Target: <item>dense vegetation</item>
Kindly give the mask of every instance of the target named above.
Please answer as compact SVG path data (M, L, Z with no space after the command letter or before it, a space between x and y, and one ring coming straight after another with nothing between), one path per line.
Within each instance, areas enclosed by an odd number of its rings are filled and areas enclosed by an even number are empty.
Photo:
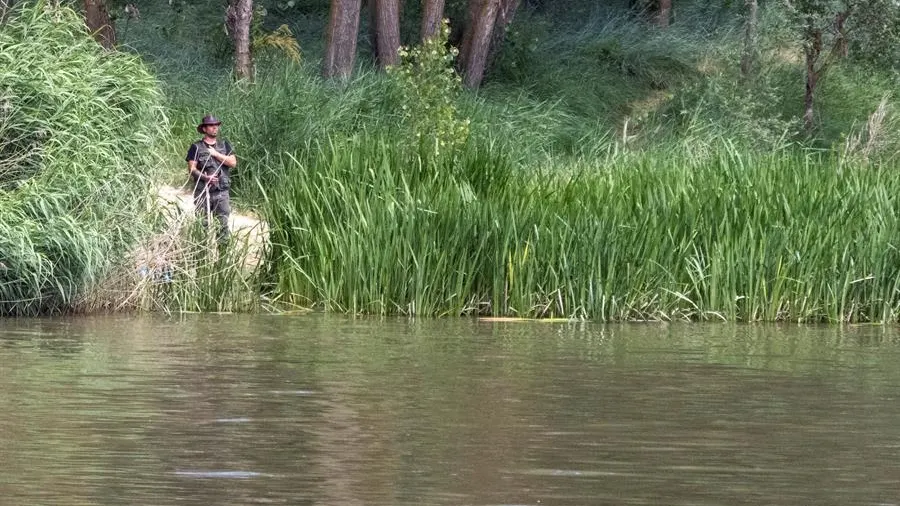
M26 315L60 311L69 308L83 290L96 284L107 271L111 259L121 256L139 235L149 196L147 190L161 166L156 148L168 129L156 80L137 56L126 53L102 53L85 34L79 16L70 10L31 8L23 10L0 28L0 314Z
M803 51L797 30L776 8L761 10L757 73L741 76L742 18L735 5L679 2L675 22L663 31L614 3L604 8L587 1L530 2L518 15L479 92L464 91L451 71L453 53L439 42L408 52L399 68L380 74L363 57L352 80L335 83L318 77L327 7L311 1L273 2L254 28L258 42L284 22L298 38L303 60L292 64L277 43L258 43L256 83L232 83L228 39L219 31L221 12L203 3L148 1L138 19L118 19L121 48L136 52L155 69L167 98L174 142L157 145L171 163L170 181L183 182L182 152L200 115L211 110L224 119L226 136L236 145L241 162L234 192L242 207L260 212L271 226L271 246L259 268L247 275L239 262L225 262L201 275L195 253L172 259L176 281L154 286L148 306L168 309L237 310L294 305L340 311L434 315L478 314L626 319L669 318L819 321L894 321L900 316L897 152L900 140L891 92L899 84L894 52L886 46L876 58L867 40L829 70L818 90L816 129L803 126Z

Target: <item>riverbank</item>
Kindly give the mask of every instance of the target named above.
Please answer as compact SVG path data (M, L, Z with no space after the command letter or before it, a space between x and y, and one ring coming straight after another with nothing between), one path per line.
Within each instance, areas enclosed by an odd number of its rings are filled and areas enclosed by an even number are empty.
M233 209L229 217L229 229L232 235L232 239L236 246L244 252L243 267L248 270L258 267L269 240L269 228L267 223L254 214ZM195 219L196 213L193 198L190 192L183 188L179 188L168 185L162 185L157 192L157 203L166 219L167 225L167 231L159 234L165 236L185 228L189 222Z
M227 62L193 51L183 53L204 61L201 68L150 52L139 56L114 54L124 68L152 58L161 81L148 78L140 91L119 85L119 68L108 68L80 92L88 111L116 104L115 128L99 120L87 140L80 122L57 122L58 103L70 103L70 87L55 86L39 123L17 123L29 142L13 145L22 178L0 181L14 189L0 205L8 235L1 238L4 314L41 314L69 311L277 311L289 308L376 315L565 318L600 321L705 320L835 322L896 321L900 316L900 214L896 116L891 101L882 100L889 73L858 80L850 94L838 87L867 70L860 66L835 66L821 95L826 103L840 91L843 120L827 119L838 131L811 138L793 129L786 88L740 81L726 54L697 52L696 39L689 39L674 62L665 54L634 64L647 66L640 72L623 74L600 53L600 67L617 86L592 90L589 99L575 107L495 77L479 94L463 90L453 70L453 54L440 39L414 61L404 58L396 72L361 71L342 86L321 78L316 64L261 59L254 84L233 85ZM242 160L232 182L236 203L265 217L265 232L252 232L258 221L233 222L239 230L231 247L220 249L193 218L189 196L157 185L183 177L183 146L194 137L197 118L211 110L222 117L225 134ZM658 34L633 23L650 45L623 32L584 31L583 46L568 38L566 61L608 41L633 44L616 58L687 36L688 25ZM107 62L107 53L88 42L81 20L69 13L66 30L81 37L87 60ZM777 57L767 73L788 83L798 70L797 61ZM744 93L744 86L781 91L781 104ZM626 89L629 95L608 97L619 108L592 111L612 89ZM669 63L677 63L684 79L656 80ZM725 34L706 34L704 39L736 48L738 41ZM133 33L152 38L154 24L144 19ZM119 93L143 93L157 101L134 103ZM44 144L41 136L62 124L69 130ZM51 25L57 21L42 11L34 18ZM732 128L734 116L744 115L742 127ZM29 78L18 83L29 97ZM736 94L756 103L732 102ZM57 69L63 85L69 70Z
M164 185L157 189L151 214L156 216L156 225L123 259L114 266L101 282L86 292L76 305L77 312L158 311L246 311L259 309L261 292L253 280L257 277L269 244L269 224L250 213L234 210L229 217L230 241L225 249L219 245L213 232L203 229L199 224L191 194L182 188Z

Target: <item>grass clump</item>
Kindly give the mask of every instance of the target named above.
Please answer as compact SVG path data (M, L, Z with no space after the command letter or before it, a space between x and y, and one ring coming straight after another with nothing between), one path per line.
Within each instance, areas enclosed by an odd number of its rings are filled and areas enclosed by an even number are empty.
M513 169L502 151L487 151L471 145L459 155L456 170L410 158L386 139L359 138L323 146L315 168L286 158L286 178L268 196L267 214L271 220L273 248L268 264L277 292L293 303L330 310L379 314L561 316L600 320L705 319L788 321L889 321L900 316L900 269L897 196L900 186L889 165L850 166L831 154L779 152L749 156L722 144L707 158L694 158L687 152L611 156L606 161L527 172Z
M161 218L165 221L156 228L156 233L131 251L102 282L78 302L78 308L111 311L199 312L251 312L267 307L262 296L260 259L267 246L264 224L234 233L229 242L220 244L214 231L204 229L192 214L179 211L178 206L166 205Z
M64 311L79 293L99 280L108 267L141 233L141 218L147 210L147 190L160 167L156 150L167 129L156 80L136 56L105 51L90 38L77 12L42 2L22 3L16 7L0 32L0 217L0 314L23 315Z

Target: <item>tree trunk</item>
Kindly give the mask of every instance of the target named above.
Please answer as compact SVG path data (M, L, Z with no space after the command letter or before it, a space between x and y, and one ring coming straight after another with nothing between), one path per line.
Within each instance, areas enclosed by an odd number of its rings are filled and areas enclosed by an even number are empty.
M422 0L422 20L420 34L422 43L439 33L444 10L445 0Z
M8 13L12 8L16 0L0 0L0 25L4 22Z
M488 66L493 62L497 54L501 51L503 43L506 37L506 28L512 21L516 11L522 0L500 0L500 5L492 35L491 44L489 50Z
M847 50L847 41L844 24L851 13L850 8L835 15L834 23L837 33L834 41L826 57L822 58L824 48L823 37L823 30L816 27L814 19L810 17L807 22L805 47L806 81L804 104L804 123L807 130L812 131L814 127L814 100L816 88L828 69L835 60L845 55Z
M231 0L226 15L226 24L229 28L229 32L234 43L235 53L234 67L235 79L240 80L247 80L252 81L254 77L254 68L251 47L250 32L253 13L253 0Z
M389 66L397 65L399 61L400 35L399 24L399 0L374 0L374 19L376 60L379 68L383 69Z
M847 19L850 15L850 9L837 13L835 16L834 26L836 34L835 49L836 56L843 58L846 58L849 54L849 43L847 35L847 29L845 25Z
M367 11L369 16L368 23L368 43L372 54L377 61L378 36L377 29L377 6L375 0L362 0L361 7L362 11L361 16Z
M662 28L668 27L670 23L671 12L672 8L672 0L658 0L658 8L655 21L656 25Z
M462 71L464 84L470 88L477 88L481 83L484 76L494 28L500 5L500 0L470 0L469 19L463 37L462 47L460 51L460 64Z
M105 0L84 0L85 20L87 27L97 41L105 48L109 50L114 49L116 42L115 30L110 20L108 12L106 7Z
M460 49L459 64L465 86L476 89L482 82L493 48L498 48L505 34L504 31L512 19L521 0L470 0L468 19Z
M807 131L812 131L814 127L814 97L821 71L816 68L816 64L822 52L822 32L814 27L810 20L807 30L807 40L805 49L806 75L806 79L804 103L804 123Z
M814 97L815 89L818 83L818 75L808 69L805 89L804 112L803 118L806 130L811 132L814 128Z
M746 80L753 76L755 73L756 62L758 58L758 4L757 0L745 0L746 17L744 31L744 36L740 67L742 78Z
M327 78L334 78L347 79L351 74L354 65L361 5L361 0L332 0L328 29L327 27L325 56L323 60L323 76Z

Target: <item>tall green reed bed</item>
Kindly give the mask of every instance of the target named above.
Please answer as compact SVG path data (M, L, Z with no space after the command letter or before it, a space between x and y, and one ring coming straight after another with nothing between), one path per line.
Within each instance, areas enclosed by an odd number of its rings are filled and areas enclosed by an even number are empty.
M170 262L160 265L148 275L142 275L141 294L146 298L134 306L141 309L187 312L247 312L259 310L265 303L260 297L261 290L258 264L254 257L258 252L245 233L235 235L227 245L219 244L213 231L204 229L195 221L182 230L176 242L178 247L169 250Z
M506 156L494 149L470 147L455 159L426 162L388 140L357 137L317 147L318 159L284 156L284 179L267 193L266 214L270 221L272 244L268 265L275 292L285 301L328 310L378 314L556 316L601 320L696 319L815 321L894 321L900 313L900 265L896 166L848 166L828 154L783 151L762 155L744 155L724 145L702 159L686 150L655 154L616 155L572 167L550 167L528 172L513 169Z
M98 281L110 265L143 232L141 223L158 163L155 151L167 128L156 81L136 56L104 51L87 34L82 18L75 11L41 2L21 2L0 30L0 315L27 315L65 310L87 288Z

